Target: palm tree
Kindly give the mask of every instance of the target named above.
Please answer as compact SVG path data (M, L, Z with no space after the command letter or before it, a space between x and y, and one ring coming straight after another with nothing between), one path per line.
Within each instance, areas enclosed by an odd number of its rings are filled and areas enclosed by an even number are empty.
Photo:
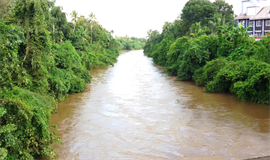
M223 14L217 14L214 18L214 19L209 21L210 28L212 29L212 32L216 32L217 31L217 27L220 26L224 26L229 24L225 22L227 21L226 20L224 16L221 15Z
M69 14L72 16L72 21L74 24L73 35L74 33L77 21L79 14L78 16L78 11L77 13L74 9L74 11L71 11L73 12Z
M150 42L152 37L151 38L152 33L152 30L151 29L147 31L147 37Z
M193 23L189 29L190 30L187 34L188 37L195 37L200 35L203 34L204 31L202 30L200 22L197 23L194 24Z
M164 26L163 24L163 28L162 32L167 33L168 33L170 28L171 28L172 24L173 23L165 22Z
M92 33L93 23L95 22L96 18L94 14L92 12L89 16L89 22L91 26L91 45L92 43Z
M86 21L85 17L81 15L81 16L77 18L77 25L84 25L82 26L86 27L85 21Z

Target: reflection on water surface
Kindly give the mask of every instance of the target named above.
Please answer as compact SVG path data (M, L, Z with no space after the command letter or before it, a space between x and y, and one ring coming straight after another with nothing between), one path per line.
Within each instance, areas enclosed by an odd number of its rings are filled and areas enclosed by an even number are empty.
M163 68L153 65L151 59L143 55L143 51L133 51L120 55L117 62L114 67L104 67L90 71L93 77L91 85L91 91L83 93L71 95L64 101L59 104L59 109L58 113L53 115L52 120L52 124L57 124L60 136L62 137L63 145L54 145L60 154L59 159L180 159L240 159L270 155L270 131L269 126L270 122L269 111L269 107L249 102L243 102L233 95L204 93L202 87L197 87L191 82L176 81L174 77L167 76Z

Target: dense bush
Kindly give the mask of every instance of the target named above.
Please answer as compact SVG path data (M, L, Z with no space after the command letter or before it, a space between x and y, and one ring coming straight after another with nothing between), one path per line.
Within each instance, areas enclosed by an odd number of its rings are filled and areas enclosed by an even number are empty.
M155 51L158 45L162 40L163 39L163 35L161 34L159 34L159 32L157 30L153 31L150 30L148 34L148 41L145 45L143 49L144 49L144 53L148 56L151 57L151 56L153 52L154 51Z
M91 77L88 72L87 70L82 64L80 56L77 53L75 49L72 45L70 41L66 41L60 45L56 44L52 44L53 59L52 66L50 66L49 71L49 75L48 79L49 85L49 91L48 91L51 95L55 95L55 98L61 100L64 98L66 98L68 94L74 93L78 93L83 91L85 87L85 84L90 82L91 81Z
M220 58L207 62L207 63L204 67L197 70L195 72L193 76L193 80L195 81L196 85L200 86L204 86L209 82L213 81L214 78L220 70L221 69L227 64L227 60L224 58Z
M260 61L265 62L270 64L270 42L269 44L270 40L270 36L269 36L265 38L264 38L256 43L254 47L254 54L252 58L253 58Z
M253 54L254 50L253 46L257 43L254 39L250 39L248 33L246 32L246 28L243 28L240 24L239 27L234 27L232 26L228 27L226 26L218 27L218 43L217 56L220 57L227 57L231 60L235 60L234 61L246 59L248 57Z
M152 55L154 63L155 63L162 66L166 66L167 64L167 53L169 50L170 46L174 41L174 39L171 35L170 37L164 38L161 43L157 46L157 48L153 53Z
M168 69L167 67L167 72L169 75L173 75L175 76L177 75L177 71L179 67L180 63L178 59L179 55L183 53L186 47L186 43L187 43L189 39L186 37L180 37L182 38L178 38L170 47L169 51L167 53L167 63Z
M56 109L56 103L49 97L42 96L36 93L16 87L14 87L13 90L7 91L2 91L0 103L0 135L1 139L0 144L0 150L6 154L0 156L4 159L34 159L34 157L52 158L57 155L56 151L49 145L54 142L60 142L59 138L55 137L55 133L50 132L49 122L51 113Z
M234 93L243 100L250 100L259 103L269 103L269 95L270 65L266 63L255 60L248 60L246 61L240 61L234 62L232 61L226 65L222 68L220 70L216 75L213 80L206 84L205 91L210 92L226 92L231 91L229 92Z
M18 51L20 47L20 45L24 43L25 41L23 34L23 31L18 27L14 27L11 25L6 25L0 22L0 88L12 85L16 85L20 86L25 85L28 83L28 79L26 77L27 74L24 69L20 67L20 62L18 54Z
M170 75L177 75L180 80L191 80L193 75L195 71L196 70L205 65L206 62L216 57L217 39L216 37L212 36L201 35L200 37L191 39L187 37L182 37L178 39L170 46L170 50L167 53L167 65L168 63L167 73Z
M177 75L180 80L191 80L193 75L196 70L205 65L207 61L211 60L211 57L214 57L214 53L209 52L215 49L212 48L212 41L216 41L215 40L212 36L208 36L204 35L202 36L197 38L191 39L185 44L185 49L183 53L179 55L178 60L180 64L179 67Z

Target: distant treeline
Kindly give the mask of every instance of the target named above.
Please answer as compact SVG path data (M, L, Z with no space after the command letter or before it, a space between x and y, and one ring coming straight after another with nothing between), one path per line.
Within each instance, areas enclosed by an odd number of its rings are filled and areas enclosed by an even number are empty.
M243 26L234 22L234 13L231 6L223 0L217 0L212 3L208 0L189 0L183 9L179 18L172 23L166 22L163 27L162 34L157 31L148 30L148 38L144 48L144 53L148 56L153 57L154 63L162 66L166 66L166 70L169 75L177 76L178 80L193 80L199 86L203 86L205 92L229 92L234 94L243 100L249 100L258 103L269 104L270 76L270 36L266 37L259 41L251 39Z
M49 145L56 142L62 143L50 129L49 123L52 112L57 111L57 102L62 100L70 94L84 91L87 83L90 83L91 79L89 71L100 66L113 65L121 49L118 41L112 37L113 31L109 31L102 27L96 19L95 15L91 14L87 17L81 16L75 11L71 12L72 22L67 22L66 13L62 12L62 7L55 6L54 1L48 0L0 0L0 160L5 159L32 159L37 158L52 159L57 156L56 150Z
M127 37L116 37L116 39L120 44L121 49L124 50L134 50L143 49L144 46L146 42L146 39L144 38L138 38L132 37L130 38L126 36Z

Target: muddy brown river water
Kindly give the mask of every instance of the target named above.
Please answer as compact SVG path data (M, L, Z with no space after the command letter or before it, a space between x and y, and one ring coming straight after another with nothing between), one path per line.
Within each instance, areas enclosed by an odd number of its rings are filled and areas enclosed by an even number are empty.
M119 56L118 61L114 67L104 67L90 71L93 77L90 91L78 94L71 95L59 105L59 113L52 115L51 124L57 124L59 134L62 138L63 145L53 145L60 154L59 159L64 159L68 160L77 159L215 159L219 160L224 159L243 159L270 155L270 116L269 107L265 105L261 105L249 102L243 102L233 95L227 94L218 94L204 93L202 87L196 87L193 82L176 81L174 77L167 76L163 68L154 65L151 59L144 56L143 51L130 51Z

